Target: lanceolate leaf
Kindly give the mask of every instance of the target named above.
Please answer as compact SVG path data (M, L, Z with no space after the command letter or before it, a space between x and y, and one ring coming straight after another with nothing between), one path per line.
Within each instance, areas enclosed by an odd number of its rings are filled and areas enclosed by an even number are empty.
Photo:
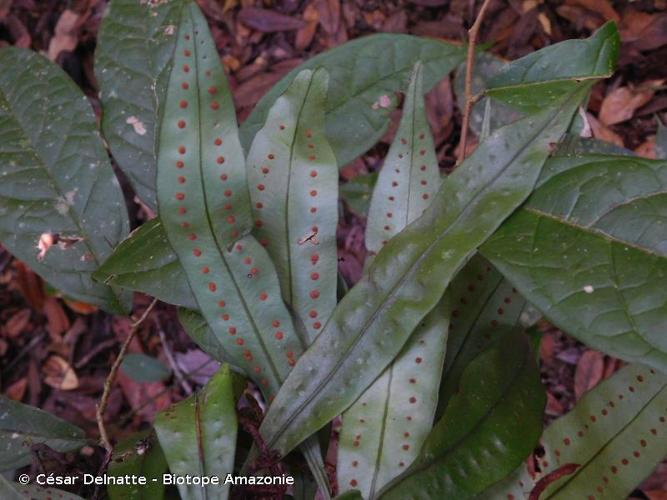
M484 498L513 499L517 500L527 498L537 483L556 471L565 470L559 479L550 482L540 496L540 500L580 498L610 499L625 498L667 455L667 377L641 365L629 365L583 396L571 412L557 420L545 431L540 441L544 452L533 459L539 468L531 467L532 475L524 464L512 476L484 494Z
M396 479L379 497L383 499L397 499L470 498L506 476L529 454L542 431L542 417L545 401L545 394L540 382L539 373L527 336L515 331L497 338L494 346L480 355L465 369L460 382L460 390L451 400L441 420L435 425L415 463L403 476Z
M118 245L115 251L93 275L94 279L112 285L149 294L167 303L178 305L193 309L197 307L196 302L186 275L170 244L160 219L156 218L145 223L131 233L129 237Z
M418 454L424 439L432 427L445 351L449 314L447 303L440 303L430 312L413 333L398 357L343 415L343 427L339 438L337 475L340 490L359 489L366 498L372 498L387 483L406 469ZM417 64L408 90L401 122L380 174L373 194L366 232L366 244L369 251L378 252L387 240L418 218L430 203L440 184L440 177L432 139L424 111L421 68Z
M167 472L167 463L162 449L154 432L143 431L131 435L116 445L107 473L110 476L121 476L130 475L146 477L146 485L126 484L108 485L107 490L110 500L147 500L159 498L163 498L165 487L162 475Z
M263 126L270 109L276 100L287 88L301 70L308 69L325 68L330 76L326 110L326 134L335 153L340 168L372 147L384 134L389 124L389 116L398 103L394 92L400 91L416 60L424 63L424 91L429 90L465 58L465 48L436 40L396 34L378 34L355 40L312 58L292 71L281 80L262 98L241 128L243 144L248 147L259 129Z
M255 234L267 249L277 269L283 297L305 326L307 337L304 341L309 345L317 335L336 305L337 260L336 233L338 214L338 170L333 152L326 140L324 128L324 109L328 77L324 70L310 71L305 69L295 79L283 95L277 99L269 111L265 125L256 135L247 159L248 178L256 226Z
M358 175L346 182L340 185L340 194L342 199L346 202L350 209L358 215L362 216L366 215L370 204L371 196L372 191L377 180L377 173L362 175Z
M508 327L516 327L520 322L521 316L527 306L526 302L517 292L508 281L483 258L476 254L457 275L450 286L451 304L452 309L443 376L438 401L438 410L437 415L441 415L452 395L458 391L461 374L467 365L493 342L498 335L506 331Z
M183 308L178 308L178 319L188 335L192 338L203 351L207 353L214 359L220 362L229 362L229 354L224 350L223 346L209 326L205 319L199 312Z
M527 297L555 324L595 348L629 361L640 361L667 371L667 289L664 285L667 279L667 162L621 156L591 155L558 156L548 162L535 192L524 207L504 225L482 249L482 253Z
M82 447L86 442L84 432L77 427L61 419L39 409L14 401L2 396L0 400L0 440L2 444L0 448L0 471L12 470L31 463L31 449L33 445L43 443L56 450L63 452L72 450Z
M246 188L244 162L236 136L235 119L227 85L205 21L197 7L192 3L184 14L179 31L161 131L158 173L158 199L161 218L167 237L183 268L200 311L231 359L259 384L268 396L275 392L300 353L301 347L288 312L282 301L277 277L267 253L251 235L239 238L250 217L249 197Z
M157 154L157 127L172 55L176 39L176 30L185 0L152 1L138 0L112 0L100 27L95 58L95 74L100 87L100 97L103 109L102 122L103 133L117 163L130 180L138 196L152 209L156 208L155 182Z
M129 307L129 296L119 296L109 286L92 282L91 274L106 258L118 242L126 236L129 227L124 199L96 127L94 114L86 98L61 69L34 52L13 48L0 50L0 206L0 241L9 251L22 260L51 284L71 298L98 305L109 311L122 313Z
M342 299L323 331L290 374L268 411L261 430L269 446L285 453L332 418L350 406L396 356L420 321L437 303L452 277L477 248L530 193L547 156L550 144L557 142L568 126L574 112L590 86L584 83L557 108L551 108L496 131L447 179L424 215L387 243L375 258L364 278Z
M237 431L236 405L233 388L232 373L227 365L223 365L208 383L203 390L176 404L156 416L155 425L157 434L169 464L170 472L182 476L218 476L221 484L204 486L194 485L179 485L179 491L182 499L227 499L230 486L224 484L226 475L233 472Z
M613 73L618 55L620 40L617 28L612 21L599 28L589 39L564 41L529 54L505 66L489 81L486 95L503 101L523 111L532 112L541 109L546 105L552 105L583 80L605 78Z

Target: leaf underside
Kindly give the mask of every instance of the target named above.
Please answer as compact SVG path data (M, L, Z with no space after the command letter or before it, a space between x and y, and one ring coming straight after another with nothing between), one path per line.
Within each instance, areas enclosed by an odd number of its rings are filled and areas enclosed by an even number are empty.
M571 412L558 419L546 429L540 441L544 453L538 458L531 458L537 462L538 470L531 474L526 465L522 465L514 474L486 492L483 497L503 500L509 498L520 499L527 498L537 483L550 474L570 464L577 464L574 470L549 484L540 499L599 498L626 498L667 454L667 376L641 365L629 365L584 395Z

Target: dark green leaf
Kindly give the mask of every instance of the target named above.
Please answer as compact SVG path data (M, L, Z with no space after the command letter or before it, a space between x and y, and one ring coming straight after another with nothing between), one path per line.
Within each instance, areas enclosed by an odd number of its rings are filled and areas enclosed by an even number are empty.
M168 379L171 375L171 370L157 359L143 354L135 353L130 353L125 356L121 364L121 369L125 375L137 382L158 382Z
M436 304L455 273L485 240L530 194L549 151L549 145L558 141L567 128L577 107L588 91L590 84L584 83L557 108L551 108L496 131L443 183L432 204L419 219L390 241L378 254L361 281L342 299L323 331L291 372L268 411L261 430L269 446L285 453L351 405L388 365L399 352L419 322Z
M149 294L165 302L191 308L196 308L196 303L186 276L180 263L170 244L161 221L157 218L145 223L131 233L129 237L118 245L113 253L93 275L94 279L116 286Z
M233 387L233 377L228 365L223 365L202 390L157 415L155 422L155 428L169 465L170 472L179 475L219 477L220 485L178 485L182 500L214 498L224 500L228 497L229 485L224 484L226 476L233 471L237 432L236 403Z
M178 308L178 318L186 332L197 344L200 348L214 359L220 362L229 362L229 354L225 352L223 346L208 325L205 318L199 312L183 308Z
M531 452L542 431L542 416L546 397L540 382L539 371L526 336L516 331L511 331L497 339L494 346L477 357L463 372L460 391L452 398L441 420L436 424L413 466L379 495L383 499L399 499L470 498L506 476Z
M39 409L0 396L0 440L2 444L0 448L0 471L4 471L18 468L31 463L31 446L42 443L57 451L64 452L79 448L86 444L86 439L83 431L77 427L59 418Z
M582 40L567 40L544 48L512 62L501 69L488 83L486 95L505 102L523 111L534 112L554 104L583 80L594 80L610 76L614 72L620 44L618 30L612 21L599 28L590 38Z
M292 82L284 94L277 99L269 111L265 126L256 134L247 159L248 178L256 227L254 234L266 248L276 267L284 300L304 325L305 335L304 344L310 344L331 314L337 302L336 289L338 264L336 242L336 232L338 217L338 170L333 152L326 139L324 128L324 109L328 78L325 70L312 71L303 70Z
M176 30L185 0L146 1L142 0L112 0L100 27L95 58L95 74L100 87L100 97L103 109L102 127L104 135L117 163L129 179L139 198L151 208L156 209L155 183L157 152L157 134L156 127L163 102L165 84L174 47Z
M375 144L388 129L390 112L395 109L398 103L395 93L403 89L415 62L420 60L424 65L424 91L429 90L464 59L466 49L433 39L422 38L399 34L379 34L357 39L312 58L292 71L276 84L259 102L241 128L242 140L247 149L257 132L264 124L270 108L302 69L326 68L330 76L326 113L326 128L327 136L336 156L340 168L362 154Z
M629 361L640 361L667 371L667 289L664 285L667 277L667 162L632 157L589 154L571 155L556 155L546 164L537 189L524 207L504 224L482 249L482 253L527 297L554 323L592 347Z
M560 418L547 428L540 441L543 452L535 460L540 469L523 465L510 477L483 494L483 498L526 498L538 482L553 474L557 476L540 496L539 499L606 498L626 498L653 470L667 455L667 425L664 420L667 409L667 377L640 365L631 365L624 368L583 396L571 412ZM559 470L568 472L559 475Z
M167 472L167 462L153 430L149 432L143 431L131 435L116 445L107 474L115 477L129 475L146 477L146 485L121 484L117 485L108 485L107 490L110 500L151 500L164 498L164 483L162 475Z
M91 274L108 256L115 245L127 235L129 225L123 195L96 127L95 118L88 100L63 71L44 57L30 51L16 48L5 48L0 51L0 220L0 241L12 253L67 296L77 300L98 305L109 311L121 313L129 308L129 295L118 296L109 286L92 282Z

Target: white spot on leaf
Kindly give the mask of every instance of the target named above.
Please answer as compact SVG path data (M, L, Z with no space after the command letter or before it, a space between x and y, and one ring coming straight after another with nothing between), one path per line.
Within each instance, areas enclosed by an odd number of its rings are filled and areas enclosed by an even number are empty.
M146 134L146 130L145 126L141 120L140 120L135 116L131 116L126 119L126 123L132 126L137 134L142 135L142 136Z
M591 285L585 285L583 288L584 292L588 294L592 294L594 291L594 287Z

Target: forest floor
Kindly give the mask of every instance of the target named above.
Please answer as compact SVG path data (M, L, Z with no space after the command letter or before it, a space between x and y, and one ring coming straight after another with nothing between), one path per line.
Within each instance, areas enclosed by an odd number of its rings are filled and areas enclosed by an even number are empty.
M262 95L288 71L314 55L354 38L377 32L407 33L462 42L474 18L472 0L197 0L207 16L232 87L240 121L244 120ZM641 156L654 157L657 118L667 122L667 0L610 1L606 0L497 0L491 3L480 33L480 42L488 45L491 53L512 60L554 42L587 36L607 20L618 21L622 42L618 72L610 79L597 84L587 107L593 134L600 139L631 149ZM11 398L45 409L85 429L89 436L97 436L95 410L106 376L130 327L129 318L113 317L84 304L70 303L51 295L36 275L0 247L0 392ZM173 375L163 381L141 383L122 371L111 395L107 412L110 433L117 440L149 424L157 412L203 385L217 366L191 342L179 326L173 307L161 303L150 315L131 344L129 351L157 358ZM107 0L0 0L0 46L11 45L38 50L62 66L85 91L98 111L93 64L96 34ZM583 393L617 370L622 362L589 349L543 321L541 351L543 380L548 392L547 421L566 413ZM461 117L451 79L445 79L428 94L428 109L441 168L448 172L455 163ZM347 208L338 229L342 273L351 284L359 278L365 254L363 243L364 219ZM38 454L33 470L92 472L103 453L91 447L88 457L56 454L45 449ZM390 132L374 149L341 170L341 182L378 169L392 136ZM667 499L667 467L664 463L632 496L652 500ZM135 225L147 217L127 187L128 206ZM150 297L135 296L135 310L140 311L150 303Z

